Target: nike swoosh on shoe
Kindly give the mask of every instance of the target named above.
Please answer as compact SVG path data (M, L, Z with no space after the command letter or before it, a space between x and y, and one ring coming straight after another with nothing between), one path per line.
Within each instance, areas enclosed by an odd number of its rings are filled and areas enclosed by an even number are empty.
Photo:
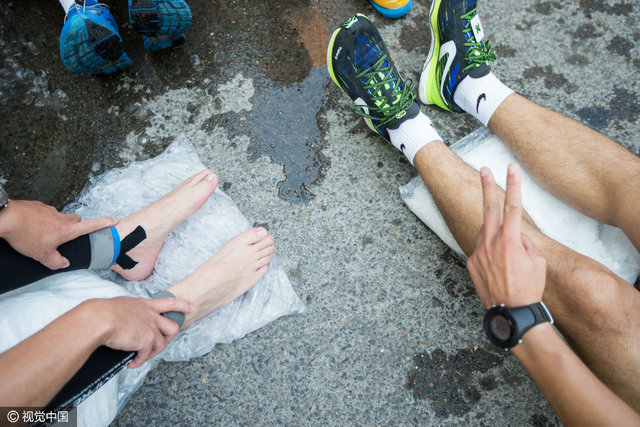
M446 79L450 71L451 66L455 58L456 52L457 54L457 49L454 41L451 40L440 46L440 53L439 57L440 61L445 55L448 55L446 63L441 74L442 78L440 84L440 93L443 100L446 99L443 91Z

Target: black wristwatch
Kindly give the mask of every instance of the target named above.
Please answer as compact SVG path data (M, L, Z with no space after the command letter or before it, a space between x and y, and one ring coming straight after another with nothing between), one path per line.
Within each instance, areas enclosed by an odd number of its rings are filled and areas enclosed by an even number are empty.
M490 341L497 346L507 350L516 345L522 342L522 336L531 328L536 325L546 322L553 324L553 318L543 302L540 302L530 305L518 307L507 307L503 304L498 306L494 306L488 310L484 318L483 325L486 333Z
M9 197L7 192L0 186L0 211L1 211L5 208L6 208L9 202Z

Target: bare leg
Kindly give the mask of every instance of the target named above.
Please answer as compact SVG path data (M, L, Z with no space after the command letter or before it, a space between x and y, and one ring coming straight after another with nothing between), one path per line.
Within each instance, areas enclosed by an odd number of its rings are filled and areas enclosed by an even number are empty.
M536 181L554 195L583 213L601 222L617 226L623 230L639 251L640 249L640 197L636 194L640 184L640 158L604 136L573 120L539 106L516 94L512 94L498 108L489 121L489 126L509 147Z
M602 265L569 249L545 236L525 217L522 230L530 236L547 260L547 283L544 299L556 319L558 326L574 349L600 379L638 411L640 411L640 385L637 380L640 373L640 318L637 314L640 307L640 293ZM430 191L446 222L461 248L468 254L472 253L483 220L482 209L482 193L479 175L475 170L460 159L441 142L435 141L423 147L414 158L414 164Z
M214 173L208 170L204 170L183 181L169 193L153 203L121 220L116 227L122 239L133 231L139 225L143 227L147 236L142 242L127 253L138 264L131 269L126 270L115 264L111 268L124 278L128 280L143 280L152 272L162 245L167 237L175 228L199 209L213 193L217 185L218 179Z
M217 253L201 266L178 283L166 289L176 296L191 301L195 310L187 315L181 329L186 328L195 321L214 310L229 303L243 294L256 284L266 274L274 249L274 238L263 228L253 228L237 236L231 240Z

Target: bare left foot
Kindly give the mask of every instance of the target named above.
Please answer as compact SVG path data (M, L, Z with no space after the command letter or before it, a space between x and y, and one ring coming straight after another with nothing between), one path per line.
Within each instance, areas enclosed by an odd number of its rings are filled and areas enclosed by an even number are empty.
M219 179L211 170L204 170L178 184L173 190L155 202L121 220L116 227L122 240L139 225L146 231L146 238L126 254L138 263L131 269L123 269L115 263L111 268L126 280L133 281L142 280L149 276L153 270L160 250L166 238L176 227L193 214L202 206L215 190Z
M166 290L192 303L193 312L187 314L182 329L186 328L195 321L214 310L227 304L242 295L255 285L267 272L269 263L274 250L274 239L264 228L258 227L246 231L230 240L223 248L197 269L179 282Z

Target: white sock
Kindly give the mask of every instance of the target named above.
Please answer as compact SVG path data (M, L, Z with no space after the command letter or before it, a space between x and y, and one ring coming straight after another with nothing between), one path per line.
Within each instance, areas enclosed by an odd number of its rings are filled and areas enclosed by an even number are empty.
M459 84L454 94L454 102L466 112L472 115L486 126L494 112L498 107L513 91L501 82L492 72L487 75L477 79L469 76L465 77Z
M392 144L402 152L413 165L413 161L416 154L422 147L433 141L443 141L433 126L432 122L424 113L420 112L415 118L407 120L401 124L398 129L388 129L388 131Z
M60 5L61 5L65 12L65 14L69 11L70 7L75 4L75 0L59 0Z

